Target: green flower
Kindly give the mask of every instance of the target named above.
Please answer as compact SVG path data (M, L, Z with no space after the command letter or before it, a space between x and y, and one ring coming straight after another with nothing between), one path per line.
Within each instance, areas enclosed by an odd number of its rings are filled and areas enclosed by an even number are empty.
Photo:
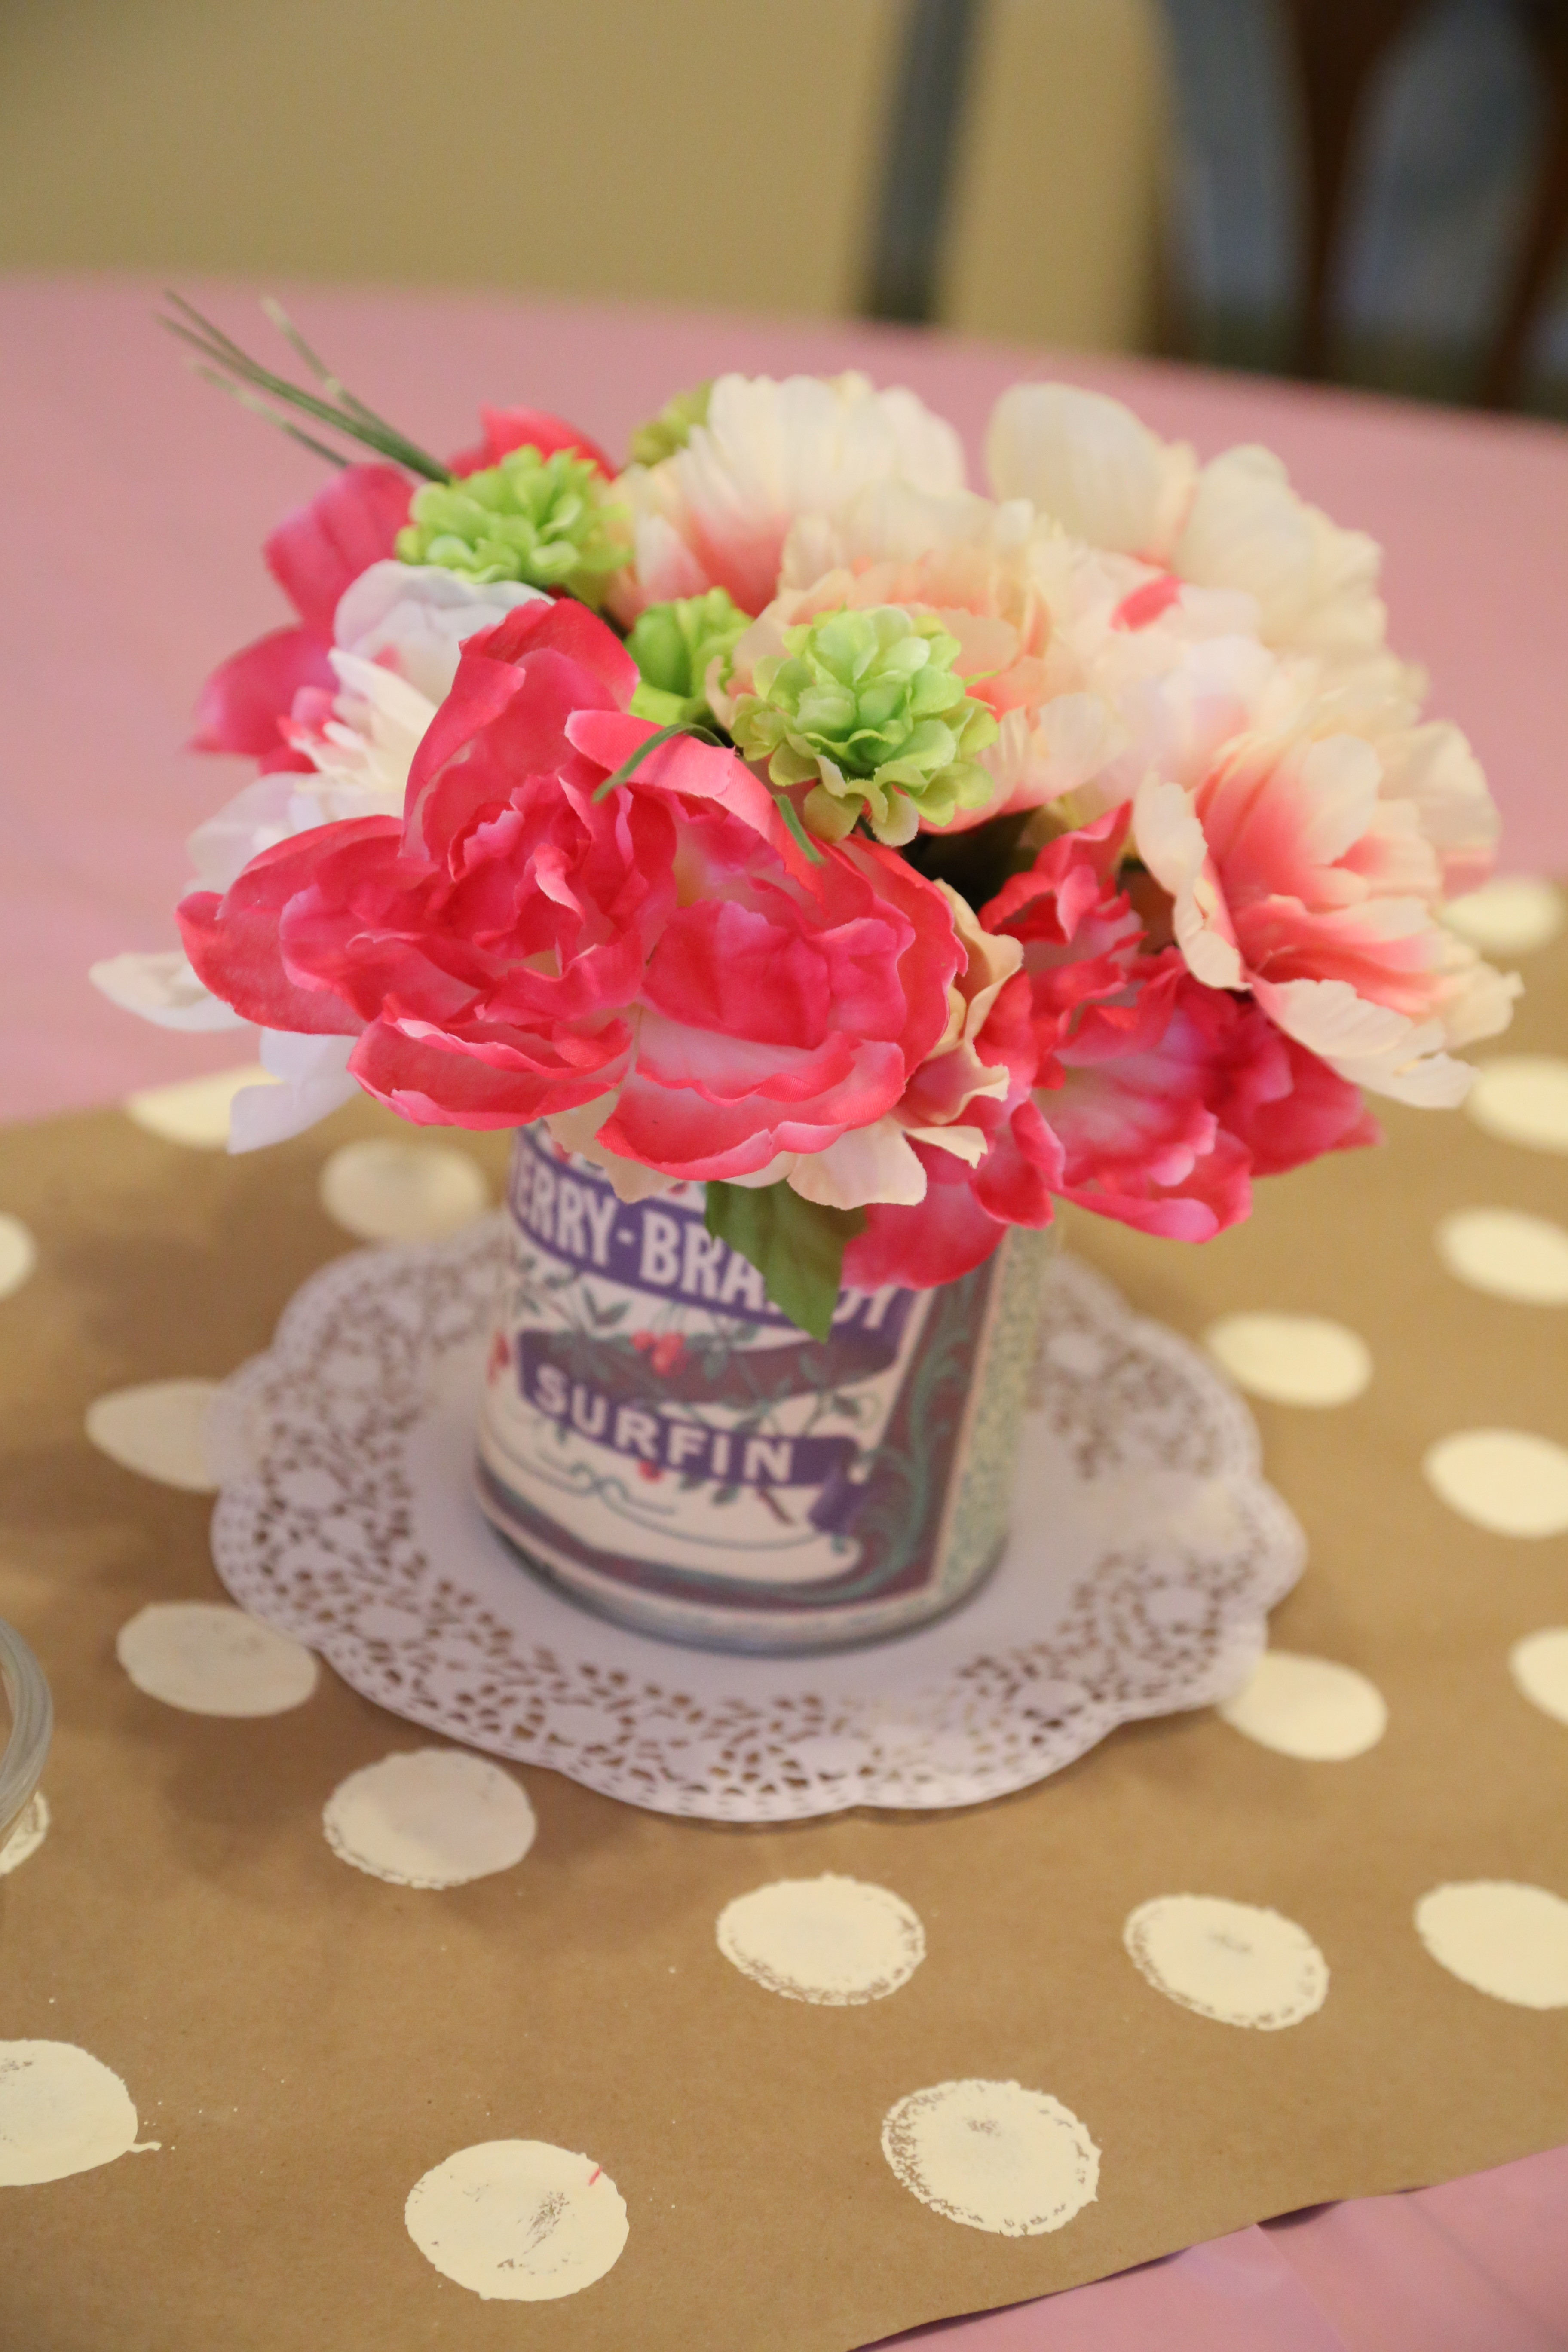
M997 722L985 706L969 698L952 666L960 646L933 614L884 607L834 612L785 632L786 656L757 664L753 692L740 697L731 732L747 759L766 759L772 782L785 787L816 779L805 804L805 822L817 835L832 840L847 834L863 812L878 839L896 846L912 839L921 820L941 828L963 808L982 806L993 797L995 784L973 756L997 736Z
M630 439L631 461L646 467L655 466L686 446L694 429L706 422L712 386L710 380L673 397L657 417L636 429Z
M683 724L710 716L704 685L714 656L721 658L721 684L727 679L732 648L750 623L721 587L700 596L651 604L638 616L626 643L642 676L630 705L634 714L662 725Z
M603 478L591 463L566 450L544 458L536 447L522 446L508 454L499 465L450 482L427 484L414 494L410 522L398 535L395 552L405 563L437 565L480 583L516 582L567 593L597 605L607 576L628 561L628 551L610 529L616 511L605 504Z

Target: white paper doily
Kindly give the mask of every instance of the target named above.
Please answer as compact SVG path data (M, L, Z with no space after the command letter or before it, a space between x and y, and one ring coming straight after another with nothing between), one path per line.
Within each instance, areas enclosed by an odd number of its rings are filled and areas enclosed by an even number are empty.
M1131 1312L1109 1283L1068 1258L1052 1265L1009 1551L982 1591L942 1622L889 1643L826 1657L757 1660L699 1652L620 1631L583 1612L525 1570L484 1521L470 1489L474 1422L505 1234L499 1215L440 1243L354 1253L318 1273L289 1305L269 1353L240 1368L219 1394L210 1433L231 1467L213 1517L213 1553L221 1580L243 1607L318 1650L357 1691L415 1723L494 1754L553 1769L611 1796L668 1813L742 1822L799 1819L857 1805L930 1809L973 1804L1029 1785L1072 1761L1121 1721L1214 1703L1243 1682L1265 1644L1266 1613L1300 1573L1306 1549L1298 1523L1260 1475L1258 1438L1245 1407L1191 1344Z

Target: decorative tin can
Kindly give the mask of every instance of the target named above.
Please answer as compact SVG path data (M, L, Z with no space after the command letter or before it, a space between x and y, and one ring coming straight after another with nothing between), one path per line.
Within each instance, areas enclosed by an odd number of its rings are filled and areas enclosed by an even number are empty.
M1020 1418L1035 1339L1047 1236L1015 1228L986 1264L935 1291L843 1292L827 1340L814 1341L767 1302L757 1270L706 1230L703 1188L693 1183L636 1203L619 1202L603 1171L558 1150L542 1128L519 1133L509 1194L513 1243L480 1413L478 1484L482 1508L529 1565L588 1605L640 1631L700 1645L755 1652L810 1651L859 1643L911 1628L955 1606L983 1580L1005 1543Z

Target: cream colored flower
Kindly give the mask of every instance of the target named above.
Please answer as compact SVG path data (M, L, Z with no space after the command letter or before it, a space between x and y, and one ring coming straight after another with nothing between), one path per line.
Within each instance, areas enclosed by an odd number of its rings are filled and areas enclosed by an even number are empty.
M1381 551L1364 533L1342 530L1292 489L1284 465L1267 449L1237 446L1201 468L1189 444L1165 444L1119 401L1060 383L1016 385L999 400L989 428L986 455L994 488L1003 499L1025 498L1078 538L1098 548L1142 560L1200 588L1242 591L1254 601L1257 634L1279 653L1312 655L1336 678L1370 667L1390 683L1398 672L1385 646L1385 610L1378 592Z
M719 585L748 614L760 614L777 592L783 546L801 517L835 518L872 485L896 481L940 497L963 490L964 458L955 432L905 389L877 391L864 376L851 373L835 379L721 376L712 386L706 418L693 428L687 445L652 467L631 466L618 481L615 498L631 515L634 564L612 584L611 602L622 619L630 619L648 603L697 595Z

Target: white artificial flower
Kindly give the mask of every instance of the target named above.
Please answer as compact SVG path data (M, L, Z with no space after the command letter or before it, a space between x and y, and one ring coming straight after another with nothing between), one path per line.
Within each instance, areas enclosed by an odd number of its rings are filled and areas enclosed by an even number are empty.
M987 457L993 486L1000 498L1025 498L1093 547L1141 559L1201 588L1244 591L1254 601L1261 640L1283 655L1310 654L1335 677L1370 670L1392 684L1400 671L1385 646L1386 611L1377 592L1381 551L1365 533L1342 530L1292 489L1284 466L1272 453L1251 445L1234 448L1200 468L1189 444L1165 444L1119 401L1060 383L1015 385L999 400L988 431Z
M115 1005L163 1028L189 1032L209 1032L247 1025L237 1013L205 988L181 949L150 953L128 952L95 962L88 971L91 983Z
M277 1083L251 1086L237 1091L231 1106L228 1151L238 1154L274 1144L304 1132L355 1097L358 1087L346 1065L358 1039L345 1035L319 1035L263 1030L259 1042L259 1062Z
M804 518L836 519L866 489L893 482L936 498L956 497L964 488L964 461L957 434L906 389L876 390L863 375L851 373L834 379L720 376L711 386L707 414L683 447L651 468L634 465L618 480L615 496L631 517L634 562L610 590L618 613L628 619L649 603L725 588L741 609L758 614L778 591L783 549L793 527Z
M334 615L334 645L362 660L389 666L432 704L442 702L454 683L463 644L478 632L496 625L512 610L530 602L550 602L544 591L518 582L478 583L440 566L409 566L390 559L373 564L346 589Z

